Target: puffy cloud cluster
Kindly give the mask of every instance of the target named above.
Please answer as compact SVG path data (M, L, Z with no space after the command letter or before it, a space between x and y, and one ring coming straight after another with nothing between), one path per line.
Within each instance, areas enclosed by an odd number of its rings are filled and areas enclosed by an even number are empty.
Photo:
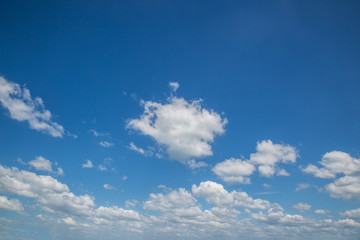
M278 167L279 164L295 163L298 155L297 151L294 147L287 145L278 144L274 144L270 139L265 141L258 142L256 148L257 152L251 154L249 159L247 160L231 158L219 163L212 169L215 174L220 177L223 181L233 183L249 184L251 179L247 176L251 176L257 167L260 176L267 177L271 177L275 174L279 176L290 176L285 170Z
M258 199L254 199L245 192L239 192L235 191L229 192L224 189L223 185L210 181L205 182L201 182L199 186L193 185L192 190L195 196L205 198L206 202L213 205L220 207L244 207L254 209L267 209L272 205L266 200Z
M169 102L165 104L150 101L144 102L144 112L139 119L132 119L128 122L127 127L141 132L142 134L150 136L159 144L166 147L167 152L170 158L184 163L190 158L198 158L212 155L211 145L216 135L220 135L225 132L224 128L228 120L222 118L216 112L210 111L201 107L201 101L196 101L188 102L182 98L171 97Z
M104 219L129 220L136 220L140 219L140 215L136 212L132 210L125 210L116 206L110 207L101 207L97 208L94 202L94 198L86 194L78 196L71 192L66 184L61 183L50 176L37 175L31 172L20 170L16 168L8 168L0 165L0 193L7 193L35 199L36 203L45 211L54 214L65 215L71 217L82 217L92 221L100 221ZM0 207L19 212L23 212L24 210L20 202L15 199L9 200L5 197L0 197Z
M2 77L0 77L0 101L4 108L8 110L11 118L20 121L27 121L32 129L46 133L54 137L62 137L64 134L64 128L60 125L52 120L52 115L50 111L45 108L42 98L37 97L34 99L31 97L30 92L26 87L21 88L19 84L9 81Z
M151 210L158 210L162 212L172 214L176 216L196 216L201 212L200 208L196 204L197 200L193 197L191 193L182 188L172 191L164 196L162 193L158 194L150 194L150 199L144 203L144 209Z
M286 214L285 210L278 204L261 199L254 199L244 192L233 191L229 192L219 183L208 181L192 186L191 191L182 188L174 189L164 189L165 193L151 193L142 206L148 212L144 215L134 210L124 209L118 206L102 206L96 207L93 196L85 195L78 196L72 193L66 185L49 176L43 176L27 171L22 171L16 168L8 168L0 165L0 193L17 195L34 199L37 207L44 211L37 216L38 220L52 226L52 232L58 227L60 233L69 228L72 232L78 230L82 235L86 232L93 233L99 232L109 239L115 239L119 236L123 236L131 232L139 235L131 235L130 239L146 237L153 239L168 239L174 236L180 239L193 239L195 235L200 239L216 239L220 236L230 239L238 239L242 237L249 239L257 239L272 236L290 236L294 239L300 239L319 234L326 237L335 234L342 239L353 239L360 231L360 223L354 220L358 215L358 209L347 211L341 214L345 219L335 220L329 219L317 220L298 215ZM0 196L0 208L21 213L25 213L24 207L18 199L10 199L5 196ZM140 201L133 200L125 202L128 207L135 207ZM209 205L204 209L199 202L201 197ZM161 213L151 214L157 210Z
M357 209L351 210L350 210L343 212L345 213L341 213L339 214L343 217L345 217L353 219L360 219L360 208Z
M360 160L352 157L347 153L339 151L333 151L325 154L322 159L319 163L322 167L319 167L313 164L309 164L309 165L301 170L305 172L314 175L315 177L322 178L335 179L338 175L342 175L333 182L325 186L326 191L328 191L333 198L342 198L349 199L351 198L360 199Z

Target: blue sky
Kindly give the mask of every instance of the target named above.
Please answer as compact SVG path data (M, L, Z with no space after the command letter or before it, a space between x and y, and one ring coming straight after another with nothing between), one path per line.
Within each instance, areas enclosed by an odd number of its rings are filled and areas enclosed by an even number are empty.
M360 234L360 96L359 71L360 57L359 3L355 1L226 1L159 1L60 1L2 1L0 19L0 239L142 239L319 239L357 239Z

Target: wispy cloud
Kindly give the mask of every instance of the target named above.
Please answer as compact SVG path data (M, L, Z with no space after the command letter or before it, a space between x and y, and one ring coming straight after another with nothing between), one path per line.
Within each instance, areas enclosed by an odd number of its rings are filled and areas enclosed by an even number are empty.
M101 141L100 140L99 145L106 148L112 147L114 144L110 142L106 141Z
M11 118L20 121L27 121L32 129L48 134L54 137L63 137L64 133L64 128L59 124L53 121L51 112L45 108L43 101L40 97L32 98L29 90L25 87L21 88L19 84L9 81L2 77L0 77L0 101L4 108L8 110Z

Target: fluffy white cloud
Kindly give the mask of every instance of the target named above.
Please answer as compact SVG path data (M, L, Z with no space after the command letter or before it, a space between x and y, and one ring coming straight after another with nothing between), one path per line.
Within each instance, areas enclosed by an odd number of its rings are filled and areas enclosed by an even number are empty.
M300 203L302 202L298 203L295 205L291 207L295 209L296 209L302 212L309 211L311 209L311 205L310 205L306 203Z
M46 171L51 172L53 171L52 166L52 162L46 159L41 156L39 156L35 158L36 159L31 161L30 160L29 165L33 167L37 170L42 171Z
M101 141L100 140L99 145L106 148L112 147L114 144L110 142L106 141Z
M82 168L93 168L94 166L91 161L92 160L86 160L86 162L82 164Z
M254 209L265 209L269 208L271 204L266 200L258 199L254 199L250 197L247 193L243 192L232 191L231 193L224 189L223 185L210 181L202 182L198 186L194 185L192 187L192 191L195 196L205 198L206 202L213 205L223 207L225 206L230 207L244 207Z
M41 171L45 171L58 174L59 175L64 175L64 173L63 169L59 167L57 170L57 172L53 171L52 167L52 163L50 160L46 159L41 156L38 156L33 160L28 163L28 164L36 169L36 170Z
M310 164L305 168L301 170L305 172L313 175L319 178L336 178L338 174L346 175L336 179L335 181L325 186L325 189L330 193L331 197L336 198L342 198L349 199L351 198L360 199L360 160L352 157L347 153L339 151L333 151L325 154L322 159L319 163L322 167L317 167L316 165Z
M312 174L317 177L322 178L335 178L337 174L341 174L350 175L360 172L360 160L353 158L347 153L339 151L333 151L325 154L319 164L323 166L320 168L310 163L306 168L302 169L304 172Z
M236 183L249 184L250 180L247 176L251 175L256 169L254 165L245 160L231 158L217 164L212 170L215 174L219 176L223 181L232 183Z
M265 222L272 225L296 226L303 226L309 223L309 219L306 218L300 215L292 215L286 214L284 213L284 209L280 206L279 205L275 205L274 207L269 208L267 212L251 213L251 217L256 220L260 221Z
M9 111L11 118L20 121L27 121L32 129L46 133L54 137L62 137L64 134L64 128L57 123L52 121L52 115L50 111L45 108L42 99L38 97L32 99L30 92L26 87L21 88L19 84L9 81L2 77L0 77L0 101L4 107Z
M37 175L34 173L26 171L21 171L16 168L7 168L0 165L0 192L13 194L26 197L34 198L42 207L44 209L49 212L58 212L71 213L77 215L87 215L90 208L94 206L93 200L89 195L77 196L70 192L68 186L59 182L55 179L49 176Z
M11 211L14 211L22 214L23 212L24 214L24 208L20 201L17 199L9 199L5 196L0 196L0 208L3 209Z
M150 199L144 203L144 209L151 210L158 210L166 214L172 214L176 216L190 217L195 216L201 213L200 208L196 204L197 200L193 197L191 193L182 188L172 191L165 195L161 193L157 194L150 194Z
M267 177L271 177L275 175L282 176L289 176L290 174L285 170L278 167L279 164L283 163L283 164L296 162L297 155L297 151L294 147L287 145L275 144L270 140L258 142L256 148L257 152L251 154L249 160L238 159L232 158L219 163L212 169L214 173L218 176L224 181L229 183L233 183L250 184L250 179L248 176L252 175L255 170L257 165L260 176Z
M360 219L360 208L357 209L351 210L350 210L343 212L345 213L341 213L339 214L343 217L354 219Z
M119 220L140 220L140 214L135 211L131 210L127 210L120 208L116 206L108 207L104 207L102 206L97 209L96 210L96 217L104 218L110 220L114 221Z
M331 197L336 198L343 198L347 199L354 198L360 200L360 176L344 176L325 186L325 189L330 193Z
M148 101L144 103L144 112L139 119L133 119L128 122L127 127L139 131L145 135L151 136L158 143L166 147L169 158L184 162L190 158L195 158L208 156L212 155L210 143L214 141L215 136L225 132L224 128L228 120L222 118L216 112L210 111L201 107L201 101L188 102L182 98L173 97L169 99L168 103L164 104Z
M36 175L35 173L25 171L21 171L16 168L7 168L0 165L0 192L4 193L8 193L35 199L37 205L47 212L60 215L67 215L68 217L63 219L66 224L76 223L73 217L82 217L91 221L98 222L104 220L109 220L113 221L122 220L139 220L140 216L138 213L132 210L125 210L116 206L110 207L104 207L102 206L95 208L94 198L86 194L84 195L77 196L69 190L68 186L59 182L55 179L49 176ZM23 208L20 202L16 199L9 200L5 197L0 196L0 208L4 208L8 210L23 212Z
M286 164L287 163L295 163L298 155L296 148L289 145L275 144L270 140L258 142L256 148L257 152L250 155L249 162L255 165L258 165L259 175L266 177L272 177L277 171L277 175L283 176L287 176L289 175L285 170L276 168L277 164L282 163Z

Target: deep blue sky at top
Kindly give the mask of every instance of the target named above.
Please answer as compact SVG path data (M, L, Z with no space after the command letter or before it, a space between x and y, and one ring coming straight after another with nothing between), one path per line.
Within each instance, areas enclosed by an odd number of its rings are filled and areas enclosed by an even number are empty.
M360 32L358 25L360 21L359 2L350 0L344 4L340 1L227 1L225 5L220 1L103 1L0 1L0 73L9 80L27 85L33 96L41 96L47 106L65 128L81 137L91 127L81 124L96 119L97 124L95 128L112 133L114 142L120 142L125 146L135 138L125 128L127 119L139 117L142 110L138 103L139 99L163 101L169 96L168 81L180 82L178 95L187 99L204 99L204 106L219 112L224 112L229 121L224 136L217 138L214 148L214 157L210 159L213 163L253 152L257 141L267 139L293 145L300 149L303 163L319 161L326 151L340 150L358 157L360 114L359 76ZM0 127L2 133L8 137L0 143L15 148L16 144L28 144L32 141L49 141L46 135L24 139L13 138L12 133L17 130ZM75 143L74 148L67 146L73 157L82 160L90 157L73 151L80 143ZM29 159L47 150L40 147L29 154ZM124 91L128 94L135 93L138 97L137 101L124 97ZM60 140L51 139L48 148L55 148ZM1 120L19 124L1 114ZM32 131L23 124L22 131ZM60 149L58 154L63 154L68 150ZM146 136L138 142L149 140Z

